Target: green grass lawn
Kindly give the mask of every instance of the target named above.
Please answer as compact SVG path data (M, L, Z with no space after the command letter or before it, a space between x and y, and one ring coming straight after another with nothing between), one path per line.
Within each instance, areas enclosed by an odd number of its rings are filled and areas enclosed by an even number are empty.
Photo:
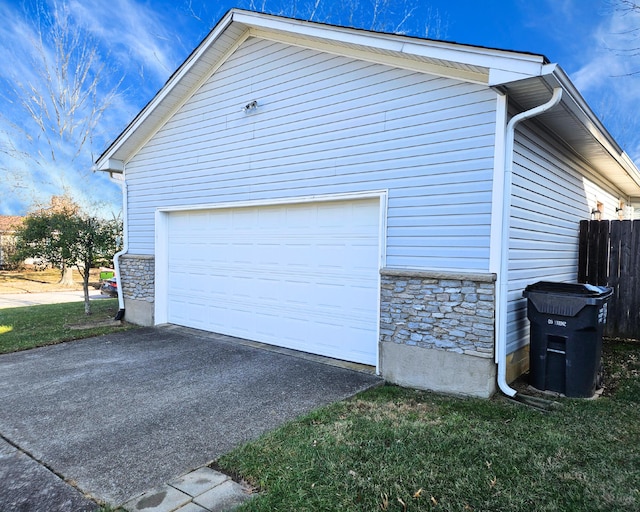
M0 354L89 337L136 327L130 324L112 324L108 321L113 319L118 310L118 299L102 299L91 302L92 313L89 317L84 314L84 302L32 306L6 309L0 309Z
M489 400L455 398L391 386L376 388L346 401L316 411L222 457L215 466L252 484L262 493L239 510L272 511L420 511L640 511L640 343L606 343L605 356L608 389L606 395L596 400L559 399L560 405L546 414L500 397Z

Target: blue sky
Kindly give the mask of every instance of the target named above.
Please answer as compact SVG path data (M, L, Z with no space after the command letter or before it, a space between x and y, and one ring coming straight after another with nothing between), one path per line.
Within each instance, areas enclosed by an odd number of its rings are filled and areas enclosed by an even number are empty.
M164 84L166 80L228 9L239 7L331 23L446 40L461 43L542 54L561 65L616 139L636 162L640 162L640 55L631 49L640 47L640 12L624 13L615 9L616 0L265 0L216 1L182 0L167 1L151 0L57 0L57 8L66 5L74 27L83 40L91 40L98 50L97 63L104 68L97 94L105 96L120 81L118 92L93 133L93 137L76 156L70 140L62 141L56 164L35 165L29 155L41 151L46 162L48 154L37 128L16 99L13 91L18 83L37 86L38 78L31 63L35 57L33 47L34 25L55 8L53 0L39 0L45 9L37 13L31 0L21 1L0 0L0 147L0 214L25 214L34 201L46 202L49 196L67 191L84 204L110 214L120 210L119 189L101 174L91 172L91 163ZM49 57L51 49L45 40L44 53Z

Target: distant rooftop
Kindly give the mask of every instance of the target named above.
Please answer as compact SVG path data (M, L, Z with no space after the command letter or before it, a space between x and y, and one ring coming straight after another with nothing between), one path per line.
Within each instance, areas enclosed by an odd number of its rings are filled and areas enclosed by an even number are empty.
M24 217L16 216L0 215L0 232L9 232L13 231L23 223Z

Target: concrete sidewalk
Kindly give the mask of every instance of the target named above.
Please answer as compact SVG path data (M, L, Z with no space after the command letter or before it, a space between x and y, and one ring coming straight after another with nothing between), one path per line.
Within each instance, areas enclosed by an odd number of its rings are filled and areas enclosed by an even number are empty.
M147 512L224 512L234 509L242 503L252 498L252 489L233 481L229 476L207 467L202 467L172 481L158 489L151 490L123 505L124 509L130 512L142 511Z
M73 302L80 302L84 301L84 293L81 289L80 291L64 291L40 293L22 293L0 294L0 309L46 304L51 304ZM98 291L91 289L89 294L91 300L97 300L107 298Z
M0 438L0 480L2 484L0 491L0 510L4 511L91 512L99 508L98 504L69 483L65 479L4 440ZM150 489L122 505L123 509L130 512L143 511L148 512L221 512L233 509L254 496L251 488L235 482L228 476L205 466L175 479L156 489Z
M159 328L146 328L0 356L0 435L31 459L50 470L55 478L73 482L80 493L113 505L132 504L149 490L160 491L180 477L199 469L235 447L322 405L345 398L381 382L379 377L365 372L324 364L323 359L283 350L263 350L250 342L190 329L168 326ZM12 464L23 457L9 452L6 457L0 458L0 475L23 474ZM7 485L0 488L0 510L11 509L7 490ZM47 501L19 510L58 510ZM36 499L38 489L22 489Z

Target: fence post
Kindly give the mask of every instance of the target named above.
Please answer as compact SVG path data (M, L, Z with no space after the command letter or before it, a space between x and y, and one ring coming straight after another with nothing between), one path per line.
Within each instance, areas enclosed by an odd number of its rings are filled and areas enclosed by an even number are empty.
M590 221L586 220L582 220L579 224L579 236L578 259L578 283L588 283L587 275L588 261L589 246L588 242L589 238L589 229Z

